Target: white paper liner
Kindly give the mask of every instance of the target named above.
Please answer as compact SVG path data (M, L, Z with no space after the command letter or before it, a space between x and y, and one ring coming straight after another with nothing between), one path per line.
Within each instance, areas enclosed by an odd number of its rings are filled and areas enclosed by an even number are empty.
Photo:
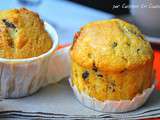
M145 90L144 90L142 94L138 94L131 100L121 100L119 101L107 100L103 102L98 100L95 98L90 97L90 96L83 92L79 92L77 88L75 87L77 86L73 86L71 82L71 79L69 79L70 86L71 86L74 92L74 93L79 101L84 105L92 109L102 112L125 112L134 110L138 108L144 104L147 100L150 95L154 89L155 85L154 84L149 88Z
M26 96L31 94L35 92L40 88L48 84L48 80L46 76L48 69L48 63L51 56L53 52L56 48L58 44L58 39L56 31L52 28L49 24L45 23L45 28L50 35L53 41L53 45L51 49L46 53L37 57L30 58L26 59L10 59L0 58L0 78L1 84L0 82L1 96L3 98L16 98Z
M48 73L47 75L49 84L52 83L53 83L57 82L70 75L70 63L69 52L70 46L68 47L66 47L57 51L56 52L55 54L51 56L51 58L49 62Z

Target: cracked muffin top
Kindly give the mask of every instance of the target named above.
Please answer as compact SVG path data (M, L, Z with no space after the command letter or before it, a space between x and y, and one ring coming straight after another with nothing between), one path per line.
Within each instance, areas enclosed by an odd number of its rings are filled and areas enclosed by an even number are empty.
M52 41L49 35L45 30L44 25L39 16L35 13L31 11L24 8L20 8L22 9L17 9L0 11L0 57L3 58L15 58L13 59L20 58L29 58L33 57L38 56L48 51L52 46Z
M117 19L114 19L110 20L106 20L94 22L92 22L86 25L80 29L80 31L75 34L74 41L70 52L72 60L83 67L88 68L95 68L101 71L108 72L106 71L119 72L127 69L130 70L136 68L139 66L147 64L149 62L153 62L153 52L151 47L148 41L146 41L144 37L137 27L129 23L122 20Z

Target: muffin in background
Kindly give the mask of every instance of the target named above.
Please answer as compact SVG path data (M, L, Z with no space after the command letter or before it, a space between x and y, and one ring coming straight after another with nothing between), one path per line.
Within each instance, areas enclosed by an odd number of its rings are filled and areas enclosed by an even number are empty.
M42 54L47 52L52 46L52 41L50 37L46 31L45 30L44 25L40 18L38 14L31 11L27 9L23 8L19 9L17 9L0 11L0 57L3 58L29 58L41 55Z
M124 21L117 19L113 19L111 20L107 20L92 22L88 24L81 28L79 32L76 33L73 44L70 51L71 58L72 62L71 66L72 70L71 75L71 85L76 89L75 93L84 94L101 102L110 101L115 101L132 100L135 96L143 93L143 91L151 87L152 83L152 72L153 56L153 52L149 42L147 42L142 34L137 27ZM89 104L84 103L86 106L91 107ZM85 97L81 99L85 100ZM143 100L142 104L145 102ZM123 110L120 111L123 112Z
M58 45L58 37L56 32L54 28L47 23L42 21L38 15L38 14L24 8L16 9L0 11L0 72L1 70L0 79L1 83L0 84L0 93L2 98L17 98L26 96L30 95L34 93L41 88L49 84L49 79L51 79L48 73L48 67L50 60L50 58L54 52L54 51Z

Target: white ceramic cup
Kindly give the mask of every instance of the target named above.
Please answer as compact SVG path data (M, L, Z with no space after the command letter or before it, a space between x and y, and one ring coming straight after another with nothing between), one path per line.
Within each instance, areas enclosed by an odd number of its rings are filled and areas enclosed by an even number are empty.
M131 13L135 22L145 34L153 36L160 36L160 0L130 0L130 5Z

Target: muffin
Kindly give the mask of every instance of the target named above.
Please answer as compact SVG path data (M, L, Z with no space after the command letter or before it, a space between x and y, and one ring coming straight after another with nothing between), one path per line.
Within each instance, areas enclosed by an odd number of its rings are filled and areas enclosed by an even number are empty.
M22 9L16 9L10 10L0 11L0 55L1 58L10 58L14 59L21 58L29 58L33 57L38 56L48 51L52 46L52 41L50 37L46 31L45 30L44 25L40 18L38 14L24 8L20 8Z
M58 44L58 39L56 31L47 23L42 21L37 13L31 11L24 8L20 8L22 9L17 9L0 11L0 69L1 73L0 75L1 81L0 85L1 97L6 98L17 98L26 96L30 95L34 93L42 87L48 84L48 66L50 58L56 48Z
M93 98L99 102L112 101L120 101L127 100L131 101L135 96L143 93L143 91L151 87L152 83L152 72L153 56L153 52L149 42L147 42L142 34L137 27L129 23L122 20L116 19L107 20L92 22L86 25L80 29L80 31L75 34L74 41L72 46L70 50L70 54L72 62L71 65L71 85L75 87L78 93L87 95L88 97Z

